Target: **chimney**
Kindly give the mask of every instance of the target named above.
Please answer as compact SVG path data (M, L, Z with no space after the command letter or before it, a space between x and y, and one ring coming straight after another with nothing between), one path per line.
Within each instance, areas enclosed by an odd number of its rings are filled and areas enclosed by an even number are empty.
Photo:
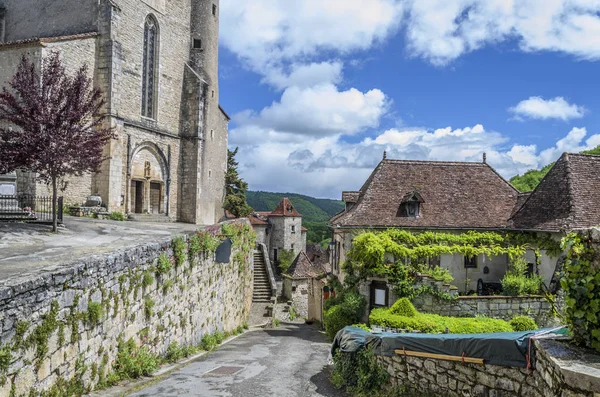
M384 151L383 154L383 159L385 160L387 157L387 151Z
M487 164L487 156L485 152L483 154L483 163L486 164Z
M5 29L6 31L5 24L6 26L5 20L6 12L6 8L2 7L0 7L0 43L4 43L5 41Z

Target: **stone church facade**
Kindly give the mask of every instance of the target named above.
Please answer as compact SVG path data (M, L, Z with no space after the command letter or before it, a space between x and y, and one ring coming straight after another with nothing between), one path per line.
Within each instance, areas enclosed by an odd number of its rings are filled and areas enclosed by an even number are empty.
M178 221L202 224L215 223L221 217L226 167L229 117L219 105L218 60L219 0L0 0L0 86L10 79L24 54L39 64L42 58L54 51L59 52L68 70L75 70L85 63L95 84L105 92L107 123L114 127L117 135L104 149L107 158L98 173L65 179L59 186L67 204L83 203L89 195L99 195L109 211L161 215ZM24 172L18 172L17 193L47 195L50 189Z

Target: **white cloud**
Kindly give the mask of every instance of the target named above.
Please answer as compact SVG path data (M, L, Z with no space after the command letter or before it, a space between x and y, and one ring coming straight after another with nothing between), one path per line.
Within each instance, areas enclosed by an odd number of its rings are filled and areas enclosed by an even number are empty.
M329 83L338 84L342 81L343 75L342 71L343 67L342 62L338 61L328 62L324 61L319 63L301 64L295 64L291 65L289 73L285 73L281 69L277 68L268 72L262 81L282 90L289 87L297 87L304 88Z
M251 66L250 67L259 72L269 65L277 65L286 61L294 61L315 55L319 51L325 50L340 53L367 49L375 43L384 40L401 22L402 8L399 0L369 0L367 5L364 0L304 0L300 1L278 0L229 0L221 2L221 36L223 44Z
M569 103L562 97L554 97L556 98L546 100L538 96L533 96L518 103L516 106L509 108L509 111L519 118L523 117L535 119L560 119L567 122L570 119L583 117L586 111L584 107Z
M361 186L382 157L383 150L387 151L388 158L403 159L458 161L482 161L482 153L487 152L487 162L507 178L530 169L539 168L557 159L564 151L575 152L590 149L600 144L600 134L588 136L586 128L575 128L551 147L540 151L535 145L507 145L507 138L499 132L485 130L484 126L479 125L456 129L450 127L434 130L415 128L403 130L393 129L382 132L374 138L368 138L356 143L348 143L341 139L341 135L322 137L306 136L299 140L271 139L249 141L243 144L239 153L241 175L249 182L251 189L297 192L324 197L339 198L342 190L356 190ZM234 130L233 135L239 134L240 130ZM274 133L280 138L286 135Z
M265 108L258 114L248 111L240 113L234 116L234 121L245 128L258 127L267 131L272 130L282 133L293 133L301 135L324 136L342 133L348 135L357 133L367 128L377 127L381 118L389 107L389 101L383 92L375 88L365 93L353 88L345 91L340 91L332 84L328 83L311 87L302 87L293 86L288 88L284 91L280 100Z
M435 64L444 65L462 55L485 46L510 39L516 40L523 51L558 51L573 55L581 59L600 60L600 0L549 0L545 1L533 0L514 1L502 0L406 0L407 13L406 30L409 51L412 55L425 58Z

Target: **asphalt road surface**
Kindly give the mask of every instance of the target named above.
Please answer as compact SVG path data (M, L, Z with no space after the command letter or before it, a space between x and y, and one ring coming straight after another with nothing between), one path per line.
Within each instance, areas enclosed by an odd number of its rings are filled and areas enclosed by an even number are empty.
M225 345L218 350L209 354L177 371L161 382L130 395L130 397L187 396L216 397L297 397L314 396L345 397L345 394L335 389L330 383L326 367L330 345L325 335L314 326L306 325L283 325L278 328L249 332Z

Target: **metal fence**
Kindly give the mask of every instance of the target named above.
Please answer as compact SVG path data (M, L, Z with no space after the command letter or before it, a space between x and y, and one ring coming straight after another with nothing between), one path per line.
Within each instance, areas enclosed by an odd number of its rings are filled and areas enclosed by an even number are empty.
M4 196L0 195L0 222L20 221L27 222L51 223L53 218L52 209L52 196L12 195ZM63 219L63 197L58 197L57 204L57 215L58 223L62 223Z

